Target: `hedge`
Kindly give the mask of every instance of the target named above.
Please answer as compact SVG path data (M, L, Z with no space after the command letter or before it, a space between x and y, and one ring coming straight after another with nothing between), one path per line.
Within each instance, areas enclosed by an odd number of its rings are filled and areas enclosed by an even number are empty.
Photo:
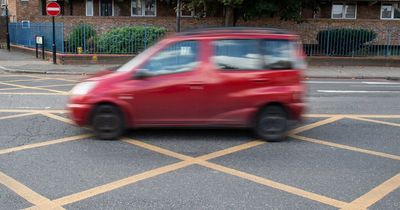
M99 51L103 53L114 54L136 54L142 51L148 47L153 44L165 35L168 29L162 27L136 26L128 26L126 27L116 28L104 33L100 35L97 41L98 52Z

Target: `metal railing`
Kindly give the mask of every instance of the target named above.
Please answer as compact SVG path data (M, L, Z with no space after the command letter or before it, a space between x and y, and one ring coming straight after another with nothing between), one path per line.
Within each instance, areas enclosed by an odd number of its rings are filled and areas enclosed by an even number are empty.
M152 45L159 40L164 37L167 31L166 29L161 27L145 26L138 25L132 26L117 27L106 30L86 24L81 24L71 27L65 27L66 32L64 53L83 54L136 54L142 51Z
M328 56L351 57L374 56L400 56L400 28L396 27L382 26L376 26L376 28L368 29L362 27L348 26L319 26L312 24L297 24L288 26L288 30L298 34L301 38L305 51L308 56ZM56 42L58 52L73 54L137 54L164 37L167 32L166 28L146 25L132 25L112 28L104 25L91 25L83 23L76 25L69 25L67 26L62 23L56 23ZM46 50L51 50L52 36L52 32L51 23L10 23L10 31L11 43L33 48L35 47L35 36L38 35L44 36Z
M349 57L369 57L382 56L387 57L400 56L400 28L394 27L387 27L368 29L360 27L342 27L338 26L334 27L327 26L321 27L317 27L313 25L309 26L300 26L291 30L300 35L303 45L305 53L309 56L326 56Z
M37 36L44 36L44 41L43 39L45 50L52 51L52 44L53 40L52 35L52 23L43 23L21 22L12 22L14 23L9 23L10 43L16 45L18 45L31 48L35 48L36 43L35 38ZM64 23L55 23L56 38L57 52L64 52Z

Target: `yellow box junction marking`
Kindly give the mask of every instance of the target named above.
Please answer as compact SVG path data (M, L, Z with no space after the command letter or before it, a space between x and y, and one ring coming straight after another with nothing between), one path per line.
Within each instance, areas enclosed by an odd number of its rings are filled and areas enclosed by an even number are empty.
M36 207L36 208L41 209L65 209L60 206L53 203L52 201L45 197L32 190L23 184L12 178L1 172L0 173L0 184L1 184L5 186L20 196L27 201L37 206Z
M37 87L31 86L18 85L9 83L0 82L0 84L11 86L22 88L29 89L43 90L52 92L62 94L68 94L68 92L64 91L53 90L51 89Z
M125 142L172 157L177 158L183 161L151 170L110 183L57 199L51 202L41 206L37 205L29 209L42 208L50 208L55 205L56 207L79 201L100 194L143 180L186 167L190 165L197 164L245 179L306 198L339 208L352 209L359 208L365 208L377 201L400 186L399 174L389 180L358 199L357 199L350 204L290 186L240 171L206 161L208 160L254 147L266 143L261 141L254 141L212 153L195 158L181 154L162 148L139 141L130 139L124 139ZM386 115L315 115L310 117L330 117L330 118L295 129L290 132L290 136L315 143L323 144L349 150L362 152L398 160L398 156L361 149L344 145L341 145L296 135L298 133L339 120L345 117L368 117L385 118ZM65 119L56 115L52 115L52 113L59 113L60 109L56 112L39 110L30 110L42 114L65 122ZM386 118L397 118L397 116L392 116ZM38 147L36 143L32 148ZM10 112L16 110L4 110ZM29 147L24 149L30 149L29 145L25 145ZM55 142L47 145L59 143Z
M57 85L50 85L38 86L34 86L37 87L41 88L56 87L72 86L75 84L59 84ZM14 87L10 88L0 88L0 91L11 90L18 90L27 89L25 88L17 87Z
M347 205L347 203L303 190L287 185L276 182L250 174L222 166L207 162L208 160L230 154L264 144L264 141L252 141L247 143L222 150L205 155L196 158L185 155L139 141L126 138L123 141L155 152L182 160L181 162L176 163L165 166L135 175L116 181L67 196L53 200L54 203L61 206L72 203L92 197L143 180L186 167L190 165L197 164L242 178L290 193L323 203L329 205L341 208ZM324 123L318 122L308 126L309 129L331 122L326 120Z
M399 173L371 190L367 193L356 199L343 209L347 210L351 210L366 209L374 204L380 200L387 195L400 187L400 173Z

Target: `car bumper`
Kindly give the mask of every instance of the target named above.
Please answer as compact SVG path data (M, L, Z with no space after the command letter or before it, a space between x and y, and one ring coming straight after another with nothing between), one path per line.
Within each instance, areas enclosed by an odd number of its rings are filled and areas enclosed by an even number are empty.
M71 119L78 125L80 126L84 126L89 124L89 120L90 114L92 107L92 105L86 104L81 104L71 103L73 104L68 104L67 107L69 111Z

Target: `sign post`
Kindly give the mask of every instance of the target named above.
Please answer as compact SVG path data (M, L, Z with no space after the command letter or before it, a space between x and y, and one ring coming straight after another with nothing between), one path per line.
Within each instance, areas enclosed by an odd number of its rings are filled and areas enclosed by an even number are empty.
M44 41L44 37L42 36L35 36L36 52L36 58L38 58L38 46L41 45L42 54L42 58L44 61L45 57Z
M52 20L53 34L52 48L53 52L53 63L56 64L56 49L55 32L55 16L57 16L59 15L61 10L60 5L56 2L51 2L47 4L46 10L48 15L52 16Z

